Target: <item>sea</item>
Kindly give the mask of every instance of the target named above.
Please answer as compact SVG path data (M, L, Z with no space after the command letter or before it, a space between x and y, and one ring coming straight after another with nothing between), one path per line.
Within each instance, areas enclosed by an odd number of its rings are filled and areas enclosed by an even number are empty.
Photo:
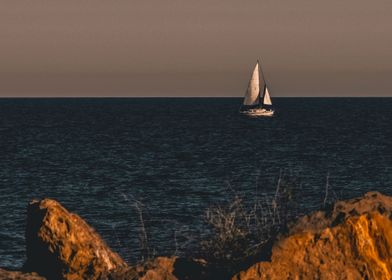
M0 267L20 268L25 260L25 229L27 204L34 199L52 198L57 200L69 210L78 214L94 227L107 243L129 263L137 262L141 255L140 234L145 227L149 246L155 255L181 254L198 246L207 227L205 215L207 209L228 202L235 195L252 199L256 193L273 194L278 180L284 173L294 177L301 185L301 204L304 212L310 212L320 207L325 195L327 180L329 191L342 199L359 196L370 190L392 195L392 98L274 98L275 116L271 118L249 118L238 113L242 100L238 98L141 98L13 99L0 99Z

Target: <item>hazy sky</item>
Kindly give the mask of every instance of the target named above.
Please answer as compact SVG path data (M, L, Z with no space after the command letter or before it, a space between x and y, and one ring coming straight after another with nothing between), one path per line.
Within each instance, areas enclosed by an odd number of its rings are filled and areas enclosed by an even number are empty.
M169 1L127 0L69 0L65 1L47 0L0 0L0 96L243 96L256 59L260 58L273 96L392 96L392 0L257 0L221 0Z

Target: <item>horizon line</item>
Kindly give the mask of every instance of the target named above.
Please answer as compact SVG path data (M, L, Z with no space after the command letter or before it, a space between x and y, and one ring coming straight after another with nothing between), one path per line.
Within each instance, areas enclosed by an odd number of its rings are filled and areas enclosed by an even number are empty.
M183 96L0 96L0 99L166 99L164 98L171 99L186 99L190 98L197 99L195 98L204 99L241 99L245 97L241 96ZM275 96L274 98L307 98L311 99L324 98L337 98L335 99L342 98L392 98L392 96Z

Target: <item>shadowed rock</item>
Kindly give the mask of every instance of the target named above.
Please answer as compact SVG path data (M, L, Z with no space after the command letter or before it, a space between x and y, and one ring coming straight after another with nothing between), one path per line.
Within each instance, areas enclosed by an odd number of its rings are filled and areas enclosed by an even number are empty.
M28 207L28 212L26 234L27 261L24 267L25 271L34 271L50 279L99 279L106 275L111 271L125 269L127 266L120 256L110 250L110 249L95 231L81 218L77 215L69 212L56 201L49 199L31 202Z
M291 230L291 235L280 240L273 248L271 262L261 262L234 276L232 280L279 279L392 279L392 223L390 216L392 205L392 199L379 193L372 192L359 199L337 202L331 210L327 212L319 211L300 219Z
M207 265L205 261L197 259L193 259L174 257L158 257L144 263L131 267L125 271L115 272L110 275L109 279L146 280L192 280L215 279L207 270Z

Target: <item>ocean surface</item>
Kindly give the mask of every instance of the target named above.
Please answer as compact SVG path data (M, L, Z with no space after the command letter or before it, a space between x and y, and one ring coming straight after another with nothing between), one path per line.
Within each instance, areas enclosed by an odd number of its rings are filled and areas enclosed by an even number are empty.
M193 99L158 98L154 99L0 99L0 267L21 267L25 257L24 231L27 205L32 199L55 198L70 210L77 213L95 227L111 247L129 262L135 262L140 256L139 236L140 230L139 214L133 205L136 199L143 204L143 214L150 244L158 255L184 252L199 242L205 229L204 214L207 208L230 199L234 191L245 197L253 198L257 184L259 192L273 193L280 173L290 174L301 182L303 206L307 212L319 207L322 201L328 173L331 188L341 198L355 197L373 189L392 195L392 99L340 98L274 98L276 117L253 119L239 115L238 110L242 100L238 98L218 99L197 98Z

